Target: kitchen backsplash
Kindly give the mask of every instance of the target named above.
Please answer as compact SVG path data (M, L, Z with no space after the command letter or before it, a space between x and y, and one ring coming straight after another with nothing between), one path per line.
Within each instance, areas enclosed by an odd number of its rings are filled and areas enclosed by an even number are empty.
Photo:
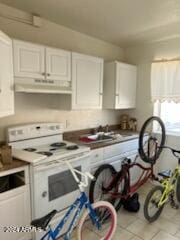
M120 116L123 111L111 110L86 110L78 111L66 110L62 110L63 108L61 104L61 98L59 95L43 94L16 94L15 99L15 115L10 116L2 118L0 118L0 140L5 140L5 129L9 126L20 124L23 124L37 122L60 122L64 124L64 131L73 130L77 130L79 129L95 127L99 125L114 124L118 124L120 121Z

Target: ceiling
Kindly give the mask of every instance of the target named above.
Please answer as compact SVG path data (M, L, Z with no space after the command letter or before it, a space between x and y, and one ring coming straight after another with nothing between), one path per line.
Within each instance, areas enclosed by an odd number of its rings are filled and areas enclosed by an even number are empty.
M180 37L180 0L0 0L1 2L13 7L26 11L30 13L35 13L46 19L75 30L120 46L126 46L148 42L160 41L173 38Z

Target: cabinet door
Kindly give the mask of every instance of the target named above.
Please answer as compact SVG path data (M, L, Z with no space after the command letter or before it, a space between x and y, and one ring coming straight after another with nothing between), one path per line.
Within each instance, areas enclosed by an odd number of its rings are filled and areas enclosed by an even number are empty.
M24 77L31 78L44 79L45 77L45 70L44 55L45 49L43 46L30 43L21 41L14 40L13 42L14 58L14 73L15 77Z
M130 167L130 178L131 184L135 184L136 183L143 172L143 170L139 167L135 165L135 167L134 165L131 169ZM144 167L146 167L140 158L139 156L137 159L136 158L136 157L138 153L138 149L136 152L132 153L126 157L130 158L133 163L135 160L136 159L136 161L136 162L144 165ZM147 166L148 168L148 165Z
M90 156L91 168L93 168L99 166L103 164L103 148L101 148L97 149L91 150L91 158Z
M115 108L117 109L130 108L134 108L136 104L136 79L137 71L136 66L131 65L122 63L117 63L116 72L116 84L115 103Z
M20 233L12 232L4 232L6 226L7 227L13 226L15 227L19 227L30 226L31 217L30 216L30 202L29 185L25 185L27 186L20 187L14 190L13 190L3 193L0 194L0 210L1 216L0 221L0 225L2 229L0 231L0 239L13 240L27 240L31 239L31 234L26 232L18 232Z
M14 113L14 92L13 87L14 89L13 82L13 72L12 53L12 43L11 39L1 32L0 33L0 117L10 115Z
M75 109L98 109L102 108L102 95L103 73L103 59L75 53L73 53L72 56L72 89L73 93L72 98L72 108Z
M71 53L68 51L63 50L59 49L51 48L46 48L46 78L52 80L59 80L70 81L71 79Z

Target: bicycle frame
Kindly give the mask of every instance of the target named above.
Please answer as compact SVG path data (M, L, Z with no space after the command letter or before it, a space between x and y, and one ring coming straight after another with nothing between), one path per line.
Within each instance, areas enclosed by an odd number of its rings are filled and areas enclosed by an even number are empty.
M128 197L129 196L136 192L149 178L154 179L155 179L154 171L153 168L153 164L150 165L150 167L145 167L138 163L134 162L135 163L126 163L122 165L122 169L116 175L112 180L107 188L104 188L105 191L108 192L112 190L115 185L118 190L118 187L122 180L123 180L126 176L128 180L127 185L126 194L116 193L118 194L111 192L113 193L111 193L114 198L122 198L127 199ZM136 166L142 169L143 171L142 173L136 182L132 186L130 180L131 179L130 170L130 169L134 167Z
M75 200L75 201L71 206L63 218L56 227L53 231L49 225L49 231L40 239L42 240L46 240L44 239L51 240L49 239L56 240L56 238L59 234L65 224L71 215L72 212L76 209L75 213L67 231L64 235L64 240L69 240L70 238L70 236L73 230L76 225L77 221L80 216L82 210L84 206L88 209L89 209L89 213L90 217L93 222L97 227L97 229L101 229L99 228L101 227L97 216L96 213L92 207L85 193L86 192L81 192L81 193L80 197Z
M61 162L66 163L70 170L74 178L78 185L80 192L80 197L76 199L69 209L65 215L61 220L54 230L49 226L49 230L48 231L41 239L42 240L46 239L49 240L56 240L56 238L59 234L63 227L66 223L70 216L73 211L75 210L72 220L69 225L67 232L64 235L64 240L69 240L72 232L75 226L83 208L85 205L85 208L89 210L89 215L93 223L93 225L94 223L99 230L101 226L97 215L95 211L92 207L84 191L85 187L89 186L88 185L88 178L93 179L94 177L88 172L83 173L73 168L71 164L67 161L63 161ZM83 181L77 177L81 175L84 179L84 181Z
M169 199L169 195L175 188L175 184L178 177L179 175L180 177L180 166L176 167L172 174L170 178L163 179L161 182L161 184L164 189L162 196L158 204L158 207L160 207L164 205L168 200Z
M146 183L149 178L154 179L154 177L153 164L150 165L150 167L145 167L138 163L132 163L132 165L131 163L129 167L128 165L126 172L127 170L128 182L128 195L130 195L136 192L142 185ZM131 180L130 169L134 167L136 166L143 170L140 176L136 182L132 185L131 186L130 178Z

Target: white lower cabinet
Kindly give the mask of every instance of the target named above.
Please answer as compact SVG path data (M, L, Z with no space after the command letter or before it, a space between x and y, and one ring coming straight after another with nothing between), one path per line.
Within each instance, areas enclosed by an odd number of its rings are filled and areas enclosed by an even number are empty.
M90 160L92 168L96 168L103 163L103 148L98 148L100 149L95 149L91 151L91 157L90 159L92 160Z
M111 164L118 172L121 168L121 164L125 157L130 158L133 162L138 152L138 139L134 139L132 140L131 140L115 144L102 148L92 150L91 155L91 172L94 173L95 171L100 165L105 164ZM137 173L136 174L137 170L136 168L135 172L133 168L132 175L132 180L136 179Z
M0 193L0 215L1 213L0 222L0 239L9 240L31 240L31 233L27 232L23 232L24 228L30 226L31 217L30 212L30 191L28 179L28 168L26 167L24 168L20 168L15 171L8 171L5 176L1 176L3 174L0 174L0 181L4 181L3 179L7 177L9 182L9 190Z
M123 160L125 156L117 156L107 159L105 159L104 162L106 164L111 164L117 172L118 171L121 169L121 165Z
M130 169L130 180L133 185L136 181L137 181L139 177L142 172L142 169L141 169L137 166L136 165L131 168ZM137 152L135 153L133 153L128 156L129 159L131 159L131 162L134 162L136 158L137 154ZM138 159L135 161L138 161L139 157Z

